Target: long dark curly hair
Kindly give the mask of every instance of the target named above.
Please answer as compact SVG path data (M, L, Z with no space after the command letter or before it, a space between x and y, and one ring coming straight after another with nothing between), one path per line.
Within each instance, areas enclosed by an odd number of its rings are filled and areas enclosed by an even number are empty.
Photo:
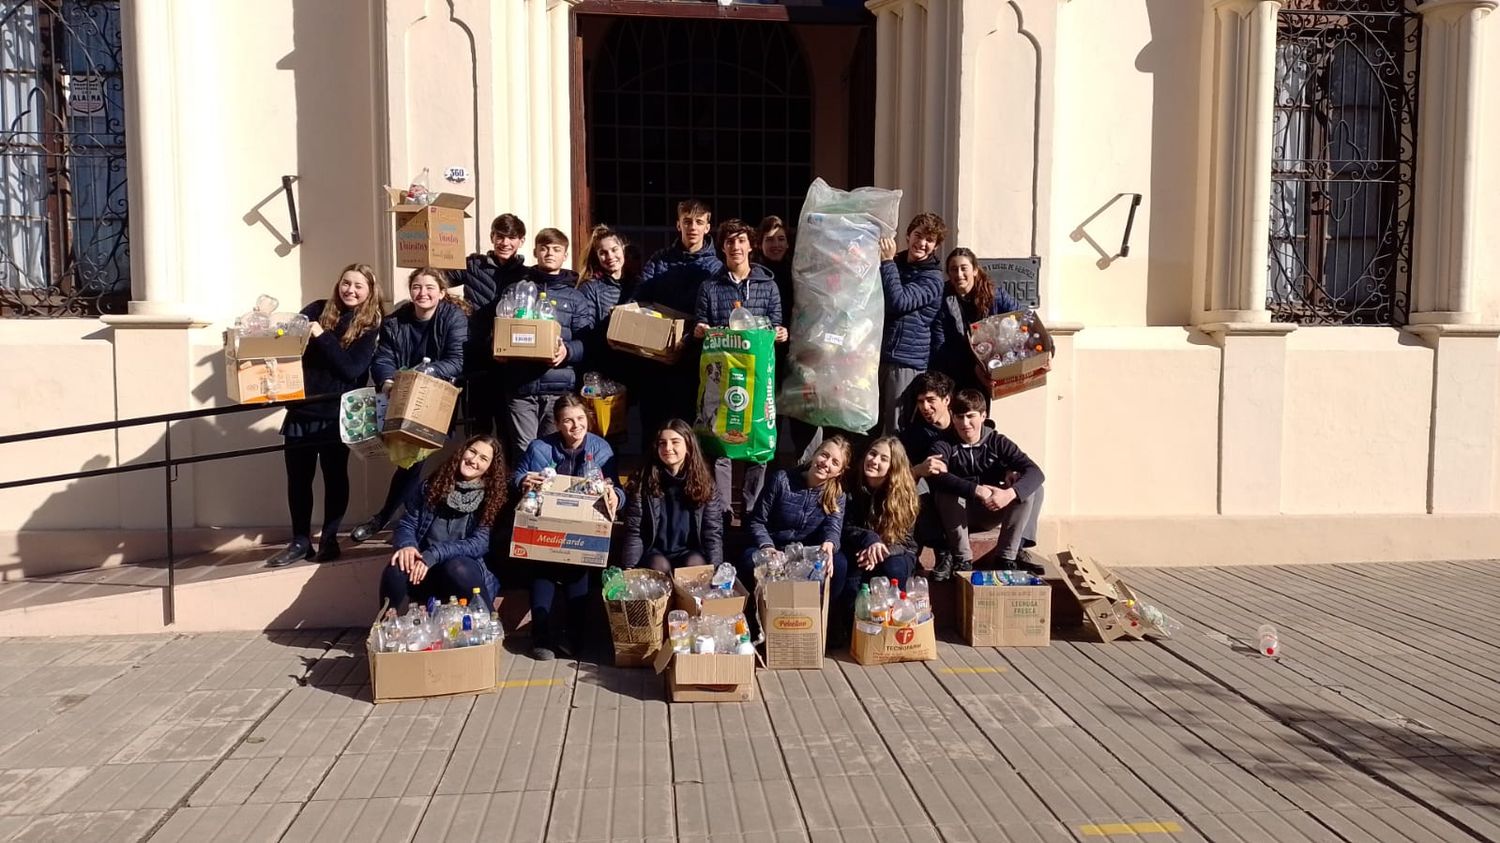
M966 296L960 295L950 280L948 287L958 297L965 308L967 321L976 321L989 316L995 299L994 283L981 266L979 260L973 251L965 247L957 247L950 252L945 262L945 270L957 259L967 260L974 269L975 279L973 287Z
M663 432L672 431L682 436L686 444L686 453L682 471L684 491L689 502L695 507L703 507L717 491L696 437L688 424L680 419L670 419L661 426L656 436L649 445L651 449L649 458L640 470L639 486L646 497L657 497L661 495L662 477L667 471L656 452L655 445Z
M484 499L478 516L480 526L491 526L508 499L508 473L501 444L495 437L488 435L477 435L470 438L457 448L431 476L427 484L426 505L433 509L444 503L457 482L460 465L467 450L477 444L487 444L493 452L489 468L481 478L484 484Z

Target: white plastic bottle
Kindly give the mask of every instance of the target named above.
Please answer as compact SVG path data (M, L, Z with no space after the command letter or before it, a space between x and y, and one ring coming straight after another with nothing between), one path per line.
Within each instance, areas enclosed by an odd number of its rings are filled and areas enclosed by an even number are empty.
M732 330L748 330L755 327L755 317L750 311L744 308L741 302L737 301L729 319L729 328Z

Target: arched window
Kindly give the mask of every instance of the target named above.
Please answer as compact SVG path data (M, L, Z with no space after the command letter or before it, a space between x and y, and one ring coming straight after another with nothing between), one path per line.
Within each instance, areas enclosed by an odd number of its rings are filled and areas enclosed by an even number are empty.
M753 223L769 212L795 218L812 177L812 105L808 68L798 45L786 24L751 21L734 22L628 17L614 21L590 74L586 113L592 217L622 230L647 254L672 242L676 201L692 196L710 202L716 222L735 215Z
M1404 0L1288 0L1279 13L1273 136L1271 233L1267 306L1276 320L1309 324L1400 324L1406 321L1411 260L1420 20Z

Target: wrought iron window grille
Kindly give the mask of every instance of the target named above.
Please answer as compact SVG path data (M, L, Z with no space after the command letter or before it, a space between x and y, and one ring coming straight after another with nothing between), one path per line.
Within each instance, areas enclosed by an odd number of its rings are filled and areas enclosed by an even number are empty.
M1417 78L1420 59L1420 18L1406 0L1288 0L1279 13L1273 128L1273 162L1267 305L1276 321L1310 324L1404 324L1408 315L1417 134Z

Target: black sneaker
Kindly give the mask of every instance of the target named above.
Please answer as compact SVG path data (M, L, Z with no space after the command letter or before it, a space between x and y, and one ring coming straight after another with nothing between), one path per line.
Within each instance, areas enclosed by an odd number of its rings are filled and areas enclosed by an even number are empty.
M351 543L357 545L367 541L381 531L386 526L385 522L377 516L355 527L350 534Z
M550 647L543 645L536 645L531 651L531 657L537 661L550 661L556 658L556 654Z
M299 561L313 558L314 554L310 544L300 541L294 541L266 561L265 568L278 568L287 566Z
M953 567L954 572L968 572L973 570L974 566L972 559L965 559L959 558L954 560Z
M1018 558L1010 563L1016 569L1031 574L1038 577L1044 577L1046 572L1045 566L1036 561L1036 557L1027 550L1021 550Z
M935 551L934 555L935 559L934 566L929 575L930 582L944 582L951 578L953 571L954 556L948 551Z

